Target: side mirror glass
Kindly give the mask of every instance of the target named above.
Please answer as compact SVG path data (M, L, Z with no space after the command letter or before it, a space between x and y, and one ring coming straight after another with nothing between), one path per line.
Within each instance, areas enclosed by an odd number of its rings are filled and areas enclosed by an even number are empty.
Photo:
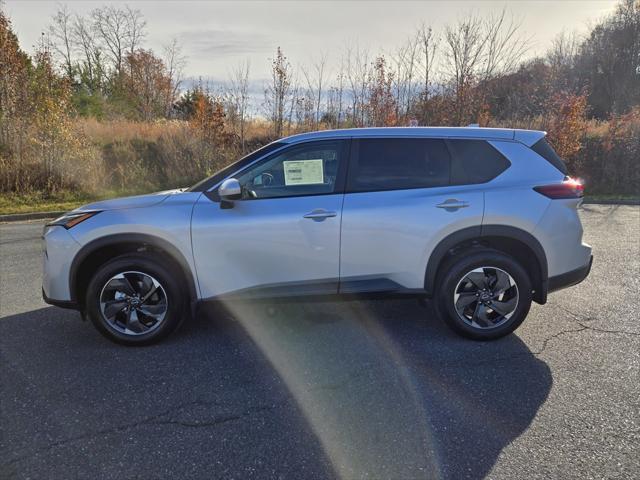
M226 201L237 200L241 198L241 187L237 179L233 178L229 178L222 182L222 183L218 189L218 193L221 199Z

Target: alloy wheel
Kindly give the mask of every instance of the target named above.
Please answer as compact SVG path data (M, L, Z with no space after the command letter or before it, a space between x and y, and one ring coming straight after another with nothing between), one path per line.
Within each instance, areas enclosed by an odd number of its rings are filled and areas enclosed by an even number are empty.
M102 288L100 296L100 311L107 324L118 332L128 335L140 335L148 333L158 328L162 323L166 315L168 307L168 300L165 290L158 280L149 274L137 271L126 271L117 274L110 278Z
M498 327L508 321L514 313L518 305L519 296L518 287L512 276L503 270L495 267L486 266L477 268L464 275L457 285L454 292L454 307L458 315L464 322L473 327L483 329L489 329Z

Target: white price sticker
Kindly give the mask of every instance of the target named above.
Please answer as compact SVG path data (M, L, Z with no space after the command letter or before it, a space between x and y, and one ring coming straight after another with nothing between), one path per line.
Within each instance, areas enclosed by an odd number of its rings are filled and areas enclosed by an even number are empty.
M299 185L322 184L324 183L323 167L323 159L311 159L309 160L304 160L284 161L283 164L285 181L285 185Z

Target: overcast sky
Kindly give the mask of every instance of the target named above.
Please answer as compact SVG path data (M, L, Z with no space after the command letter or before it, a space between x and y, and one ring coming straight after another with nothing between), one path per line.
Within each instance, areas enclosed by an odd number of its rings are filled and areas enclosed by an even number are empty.
M424 21L437 30L470 12L481 14L500 11L504 7L522 21L522 33L533 38L530 55L542 54L561 31L584 33L590 24L613 10L617 2L613 0L557 1L428 1L416 2L384 1L297 1L248 2L134 1L112 3L139 9L146 19L148 34L146 46L158 50L174 36L178 39L187 58L186 76L226 80L232 67L245 60L250 60L252 80L267 78L274 50L279 45L293 64L309 64L323 53L327 54L330 65L336 65L346 45L358 44L373 52L394 50ZM5 6L23 48L31 52L41 32L45 30L59 2L5 0ZM83 14L108 2L71 1L65 2L71 11Z

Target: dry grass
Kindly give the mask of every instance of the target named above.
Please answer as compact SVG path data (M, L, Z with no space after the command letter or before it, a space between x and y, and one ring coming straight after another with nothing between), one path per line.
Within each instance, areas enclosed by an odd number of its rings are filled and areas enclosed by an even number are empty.
M101 200L123 196L141 194L146 192L139 190L130 190L126 191L116 190L106 190L96 193L65 190L49 196L44 195L40 192L36 192L21 194L8 194L0 193L0 215L8 214L23 213L57 211L69 211L85 204Z
M271 124L265 120L255 119L248 122L246 128L246 137L249 139L258 138L262 138L267 137L272 134L273 129Z
M124 120L101 121L94 118L78 118L75 122L75 128L80 132L92 143L96 145L104 145L115 142L129 142L133 140L142 140L156 143L160 138L174 138L182 135L189 126L189 122L182 120L162 120L147 122ZM250 143L258 139L269 138L272 134L273 128L267 120L255 119L247 122L245 129L246 140ZM225 130L230 133L239 130L227 125ZM297 132L292 130L292 134Z
M162 138L174 138L184 133L185 129L189 127L189 122L182 120L160 120L149 122L126 120L101 121L94 118L78 118L75 122L75 127L78 131L83 133L90 142L97 145L104 145L115 142L128 142L134 140L141 140L155 142ZM272 125L268 120L256 118L248 121L245 128L246 141L250 144L258 140L268 139L274 134ZM285 126L285 135L300 133L308 130L295 126L289 128ZM224 129L228 133L234 133L238 135L238 128L227 124ZM318 130L327 129L328 125L319 125Z
M606 121L596 120L587 120L585 127L585 135L593 137L604 138L609 132L610 123Z
M134 140L139 140L156 141L163 136L172 136L177 134L183 130L186 126L186 122L179 120L160 120L152 122L140 122L128 120L100 121L93 118L79 118L76 122L76 128L80 131L93 143L103 145L116 141L123 142Z
M29 188L9 190L0 195L0 212L5 213L34 210L69 209L93 199L190 185L216 170L236 160L242 155L237 136L229 135L234 129L227 123L223 137L212 143L203 139L190 123L181 120L145 122L123 120L111 121L98 121L94 119L75 119L71 128L82 133L82 140L76 145L77 155L69 154L54 164L52 171L65 176L68 186L63 186L44 195L35 180L46 175L40 172L42 162L37 157L30 163L22 165L24 172L19 178L32 179ZM613 122L587 121L583 133L582 146L577 155L572 174L587 180L589 193L637 197L640 180L638 161L640 150L640 112ZM246 149L252 150L270 141L273 126L267 121L256 119L246 125ZM537 117L492 125L521 128L544 129L544 118ZM0 171L10 172L4 164L0 150ZM285 127L285 134L298 133L302 128L289 131Z

